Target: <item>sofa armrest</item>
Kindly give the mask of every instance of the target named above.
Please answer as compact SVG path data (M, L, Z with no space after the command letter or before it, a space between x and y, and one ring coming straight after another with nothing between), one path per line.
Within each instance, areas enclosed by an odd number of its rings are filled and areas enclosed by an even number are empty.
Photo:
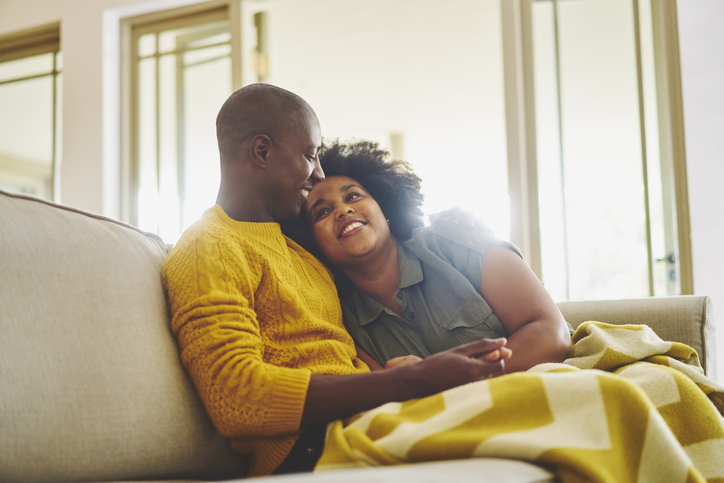
M630 324L644 324L650 326L663 340L681 342L695 349L699 355L701 364L707 374L712 380L716 380L716 362L714 324L712 316L712 304L709 296L671 296L667 297L653 297L641 299L613 300L570 302L560 302L558 306L566 320L575 328L584 321L593 320L619 325Z

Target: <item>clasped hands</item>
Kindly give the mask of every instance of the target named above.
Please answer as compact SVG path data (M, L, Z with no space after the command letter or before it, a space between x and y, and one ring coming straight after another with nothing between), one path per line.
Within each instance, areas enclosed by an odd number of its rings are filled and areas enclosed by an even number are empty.
M423 359L414 355L401 356L388 360L385 365L385 369L399 368L414 365L431 373L438 372L443 376L447 373L454 374L454 378L467 377L469 382L485 379L502 374L505 368L505 361L512 356L512 350L506 347L507 340L503 338L496 339L483 339L456 347L433 355Z

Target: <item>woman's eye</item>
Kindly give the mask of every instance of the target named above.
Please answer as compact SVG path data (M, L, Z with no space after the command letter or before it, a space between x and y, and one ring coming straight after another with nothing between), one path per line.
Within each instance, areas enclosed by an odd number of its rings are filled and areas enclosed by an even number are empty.
M358 193L356 193L352 192L354 193L349 193L346 198L346 202L347 200L348 202L360 197L361 195Z
M326 208L321 208L323 209L318 210L315 215L315 220L319 220L320 219L328 213L330 211Z

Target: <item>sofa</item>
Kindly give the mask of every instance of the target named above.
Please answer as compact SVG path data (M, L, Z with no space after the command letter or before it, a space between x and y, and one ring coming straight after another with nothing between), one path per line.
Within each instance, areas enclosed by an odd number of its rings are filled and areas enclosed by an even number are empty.
M170 331L168 307L161 279L161 270L168 248L159 237L110 219L25 196L0 192L0 482L53 481L232 480L245 478L246 462L214 428L182 365L175 341ZM704 369L712 378L715 365L714 330L710 300L705 296L682 296L631 300L560 303L561 312L574 327L586 320L599 320L615 324L646 323L663 339L684 342L698 351ZM554 475L544 468L520 461L493 459L477 459L273 477L273 482L318 482L477 481L514 482L555 481Z

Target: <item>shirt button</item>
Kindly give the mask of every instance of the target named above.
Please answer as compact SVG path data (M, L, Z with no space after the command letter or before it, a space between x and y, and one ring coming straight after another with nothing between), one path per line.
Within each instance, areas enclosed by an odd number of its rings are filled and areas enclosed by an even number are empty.
M397 296L396 294L396 298L399 300L402 300L403 296L401 292L398 291Z
M408 316L409 319L413 319L415 318L415 314L412 312L408 312L407 316Z

